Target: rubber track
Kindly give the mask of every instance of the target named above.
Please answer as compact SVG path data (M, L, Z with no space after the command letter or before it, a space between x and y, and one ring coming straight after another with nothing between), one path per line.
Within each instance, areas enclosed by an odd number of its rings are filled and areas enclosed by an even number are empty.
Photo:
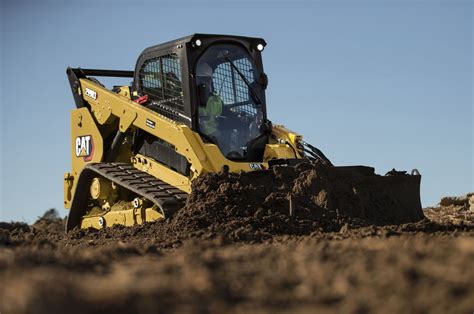
M68 219L66 230L68 231L80 224L80 220L84 213L84 209L87 203L90 183L93 177L101 176L108 179L122 187L131 191L139 195L152 202L162 209L166 216L172 215L175 210L184 205L187 198L188 194L164 182L145 172L139 170L127 163L122 163L113 162L109 163L95 163L87 164L81 172Z
M96 164L88 164L86 168L93 170L98 174L143 197L151 201L156 204L158 204L164 200L172 201L173 200L185 202L188 194L160 180L145 172L139 170L127 163L98 163Z

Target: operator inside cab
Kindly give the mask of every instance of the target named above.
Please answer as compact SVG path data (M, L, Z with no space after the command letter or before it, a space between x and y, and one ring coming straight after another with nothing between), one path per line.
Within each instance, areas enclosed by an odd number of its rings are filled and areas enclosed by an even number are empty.
M219 95L213 91L212 78L213 71L210 65L206 63L200 63L197 68L196 74L198 86L202 103L199 107L199 123L201 132L211 140L216 143L218 143L220 132L218 128L218 119L222 114L223 106L223 102Z
M253 60L244 48L234 44L217 44L207 49L201 56L197 63L196 70L196 84L198 92L198 99L199 130L205 139L217 145L225 157L234 160L260 160L266 141L261 138L261 132L260 127L265 119L262 103L263 89L262 85L257 83L260 73ZM254 144L258 138L258 145Z

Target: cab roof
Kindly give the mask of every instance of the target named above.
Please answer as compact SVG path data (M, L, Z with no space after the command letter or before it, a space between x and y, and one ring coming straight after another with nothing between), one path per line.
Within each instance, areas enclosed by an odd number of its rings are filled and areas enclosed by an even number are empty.
M215 34L210 34L196 33L191 35L190 35L173 40L169 41L163 43L148 47L142 51L141 55L150 53L155 51L164 49L172 47L179 45L183 45L190 42L193 42L198 39L204 41L208 39L219 40L235 40L240 41L260 43L266 46L266 41L262 38L233 35Z

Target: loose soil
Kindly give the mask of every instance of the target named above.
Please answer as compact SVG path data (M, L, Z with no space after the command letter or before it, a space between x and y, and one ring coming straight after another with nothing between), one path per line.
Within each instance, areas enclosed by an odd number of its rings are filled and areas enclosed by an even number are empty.
M223 173L207 175L194 181L193 192L186 205L170 219L129 228L115 226L101 230L74 230L68 234L64 233L65 220L57 217L55 210L48 211L32 225L17 223L0 223L0 313L108 313L183 313L312 313L316 312L381 313L472 313L474 307L474 212L453 205L425 209L425 215L403 216L390 211L384 216L384 211L389 205L383 191L373 187L365 189L357 185L357 178L346 179L317 164L287 168L281 167L266 172L237 174Z

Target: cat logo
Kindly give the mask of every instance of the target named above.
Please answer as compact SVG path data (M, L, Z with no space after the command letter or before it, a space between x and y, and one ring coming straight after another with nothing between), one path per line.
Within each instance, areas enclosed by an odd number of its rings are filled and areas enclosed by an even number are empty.
M80 136L76 138L75 143L75 149L76 157L83 157L85 162L86 161L90 161L92 158L94 150L93 140L91 136L89 135L85 135L87 136Z

